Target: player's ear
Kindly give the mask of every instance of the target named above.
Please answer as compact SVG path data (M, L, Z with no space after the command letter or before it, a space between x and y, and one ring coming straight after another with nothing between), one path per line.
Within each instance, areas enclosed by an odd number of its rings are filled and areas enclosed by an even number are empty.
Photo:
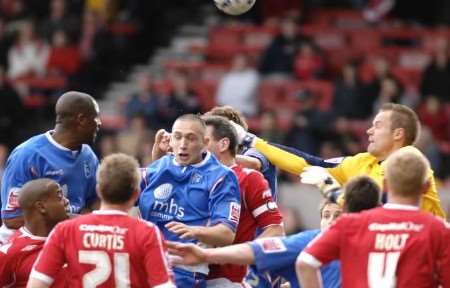
M229 149L230 144L230 140L227 138L222 138L220 142L220 151L223 152Z
M404 140L405 136L405 129L403 128L396 128L395 130L394 128L393 134L394 140L398 141L403 140Z
M40 200L39 200L34 203L34 204L38 211L43 214L46 213L46 209L44 201Z

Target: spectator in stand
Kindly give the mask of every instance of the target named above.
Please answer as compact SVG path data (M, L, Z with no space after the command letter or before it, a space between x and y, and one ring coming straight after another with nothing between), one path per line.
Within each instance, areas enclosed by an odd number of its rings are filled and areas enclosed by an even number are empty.
M310 90L304 90L298 92L296 96L300 104L300 109L296 114L292 128L288 131L285 143L300 150L310 154L318 154L322 136L326 134L328 123L329 123L327 119L329 116L325 113L320 111L317 106L316 99Z
M140 163L143 163L142 159L146 156L143 150L143 143L153 142L154 136L148 129L145 118L141 115L135 115L130 121L129 128L120 132L117 136L118 151L134 157L139 160Z
M226 105L234 107L239 107L239 110L246 116L254 116L257 112L257 108L258 102L256 98L256 93L259 82L259 76L257 70L249 66L248 59L244 54L239 54L234 57L231 69L221 80L218 89L216 98L219 105Z
M68 42L68 36L64 30L60 29L55 31L52 37L52 46L50 50L49 58L47 64L47 72L51 74L65 75L68 76L78 73L81 64L81 60L78 47L73 45Z
M259 69L262 75L279 74L285 76L289 76L293 74L293 65L295 56L297 53L299 45L305 40L305 37L298 35L296 22L292 18L287 18L282 20L280 34L276 36L263 53Z
M373 110L374 104L378 98L381 88L381 84L384 79L391 76L391 69L390 64L387 59L381 56L379 56L371 61L370 65L373 70L374 76L364 85L363 85L361 101L361 105L360 109L363 109L368 112L367 116L369 117L377 110Z
M312 44L313 43L305 42L301 44L299 52L295 60L294 66L295 72L296 77L301 80L306 80L317 79L321 77L323 70L323 61L321 57Z
M12 79L33 75L40 75L45 73L49 50L48 46L45 42L38 38L35 34L33 23L30 21L25 21L20 28L18 38L13 47L11 47L8 53L8 59L9 67L8 76Z
M180 73L175 73L171 79L173 87L171 92L168 98L161 98L159 109L159 117L162 121L162 126L167 129L171 127L174 121L180 116L184 114L196 114L201 113L201 106L199 101L198 96L194 90L190 86L188 80L187 75Z
M8 63L8 60L7 55L10 48L13 43L13 40L11 36L7 32L6 21L2 18L0 18L0 66L5 67L7 67Z
M440 160L436 168L436 176L443 178L450 175L450 130L449 126L450 120L450 116L444 104L443 106L442 100L436 96L429 95L421 106L418 114L424 126L428 127L431 131L432 137L436 142L440 155L439 160ZM432 147L427 146L427 149Z
M9 22L19 21L29 16L29 12L31 12L26 9L28 5L25 5L23 0L2 0L0 4L0 12L3 17Z
M399 82L391 76L389 76L382 79L379 93L377 98L374 104L372 111L378 111L380 107L381 107L386 103L401 103L403 99L402 100L403 92L403 88Z
M341 75L335 83L335 88L334 92L332 109L337 117L343 117L349 119L366 119L372 112L361 104L363 95L361 93L361 82L357 75L357 67L354 63L348 62L343 66Z
M49 7L50 10L48 18L42 23L41 28L41 33L48 41L52 41L54 37L55 32L61 30L67 31L68 37L71 38L79 33L79 22L77 18L70 14L66 8L66 0L51 0Z
M437 38L436 43L433 60L429 65L424 71L422 78L421 90L422 96L426 98L430 95L434 95L438 97L443 103L450 103L450 71L449 48L449 41L445 38Z
M259 136L260 134L262 138L274 143L283 143L285 135L284 134L280 129L278 126L276 113L273 111L267 111L263 113L262 114L260 118L260 131Z
M88 10L85 11L81 29L80 50L82 58L86 64L84 73L83 86L89 90L96 89L101 89L111 77L115 71L114 46L112 42L111 35L107 28L107 24L104 19L94 12Z
M125 105L125 114L129 122L136 115L142 115L146 119L147 125L152 128L156 129L160 127L158 116L158 112L160 99L160 96L156 94L153 88L153 81L151 76L147 73L143 73L137 76L137 81L138 91L130 96L129 99Z
M0 143L4 143L11 148L18 144L21 140L17 138L21 135L18 131L20 131L25 125L23 116L25 113L21 100L18 94L7 84L6 77L4 69L0 65L0 92L2 103L0 106Z

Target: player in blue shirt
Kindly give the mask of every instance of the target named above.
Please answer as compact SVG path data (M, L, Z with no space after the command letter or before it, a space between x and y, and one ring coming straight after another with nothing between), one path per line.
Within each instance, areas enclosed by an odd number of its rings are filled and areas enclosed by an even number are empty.
M170 139L170 145L173 151L172 155L166 155L151 164L145 171L145 186L139 198L139 209L143 218L158 225L166 239L171 241L197 243L213 246L224 246L233 243L235 231L240 215L240 195L238 181L232 170L224 166L210 153L206 152L205 123L199 116L187 114L180 117L174 122ZM174 267L175 279L178 287L206 287L205 279L208 272L208 265L202 264L193 267L181 266Z
M254 265L257 272L264 273L270 272L271 275L281 276L290 283L291 287L299 287L297 277L295 271L295 262L299 254L320 232L320 230L310 230L286 237L277 237L258 239L250 243L234 245L222 248L204 249L194 245L187 244L169 243L169 249L173 254L182 258L175 259L175 263L182 263L186 265L201 263L214 263L223 264L228 263L246 265ZM365 176L355 177L344 186L345 200L345 205L344 210L348 212L358 212L362 210L373 208L379 205L380 199L380 190L377 184L371 179ZM341 213L341 209L338 205L327 199L321 207L321 230L327 229L337 218ZM336 261L323 267L321 271L324 287L340 287L340 264Z
M55 180L62 188L65 196L69 201L69 208L71 213L80 213L96 200L95 185L96 187L95 177L98 161L89 144L93 143L101 123L99 116L99 108L96 100L87 94L72 91L64 94L58 99L55 109L56 115L56 122L54 130L35 136L16 147L9 156L3 176L1 186L1 217L4 225L0 228L0 242L6 241L14 231L23 225L22 212L18 204L18 197L21 187L30 180L41 178L49 178Z

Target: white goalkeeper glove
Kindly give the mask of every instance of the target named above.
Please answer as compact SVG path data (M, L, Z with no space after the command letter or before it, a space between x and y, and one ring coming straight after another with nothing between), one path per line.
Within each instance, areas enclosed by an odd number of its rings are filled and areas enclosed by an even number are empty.
M320 190L323 196L327 198L336 198L332 194L341 188L340 184L337 181L325 168L317 166L310 166L306 167L300 175L301 179L301 182L305 184L309 184L317 186Z
M237 137L238 143L244 146L249 147L254 147L254 142L255 144L256 137L254 134L250 133L244 129L241 125L238 124L233 121L230 121L230 122L235 129L237 133Z

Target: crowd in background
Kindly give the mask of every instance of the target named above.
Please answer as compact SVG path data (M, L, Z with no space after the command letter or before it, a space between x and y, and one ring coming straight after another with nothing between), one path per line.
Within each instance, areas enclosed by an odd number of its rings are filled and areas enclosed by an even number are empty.
M326 1L278 1L259 3L257 18L249 12L250 21L257 21L256 27L271 26L277 32L264 41L257 39L252 40L266 42L261 53L238 53L226 63L207 99L210 103L237 107L247 116L252 130L267 140L288 145L327 158L353 154L365 150L365 127L373 114L384 102L397 102L409 105L417 111L424 126L422 137L418 144L429 158L438 177L444 179L450 176L450 75L448 38L442 37L438 39L414 89L405 86L392 70L390 59L380 55L373 55L369 59L361 57L345 61L338 67L331 67L326 55L314 38L298 32L300 25L307 25L312 16L300 9L331 5ZM170 39L171 35L164 29L156 29L158 8L165 1L119 1L107 0L69 1L59 0L45 1L1 0L0 6L0 92L3 102L0 108L0 131L3 154L27 137L42 129L53 116L52 107L55 98L68 89L79 89L100 98L109 81L125 76L131 64L147 59L153 45L160 44L156 40L149 44L137 36L158 34ZM104 129L95 147L101 156L120 151L136 156L144 166L148 161L156 129L168 129L175 118L183 113L203 113L212 105L205 105L205 98L196 85L197 75L188 71L174 69L167 72L163 79L171 85L161 85L161 79L145 72L136 79L137 92L122 98L119 104L128 123L124 129ZM294 89L287 97L293 107L278 107L276 101L268 104L262 100L261 94L266 92L264 85L268 80L279 81L307 81L320 80L332 83L332 100L325 110L313 89ZM165 23L174 22L176 18L185 19L174 8ZM366 1L350 1L353 7L360 8L367 5ZM139 31L150 22L150 33ZM174 1L172 5L184 10L189 9ZM423 25L413 21L406 25ZM215 62L205 56L207 62ZM215 77L209 74L201 77Z

